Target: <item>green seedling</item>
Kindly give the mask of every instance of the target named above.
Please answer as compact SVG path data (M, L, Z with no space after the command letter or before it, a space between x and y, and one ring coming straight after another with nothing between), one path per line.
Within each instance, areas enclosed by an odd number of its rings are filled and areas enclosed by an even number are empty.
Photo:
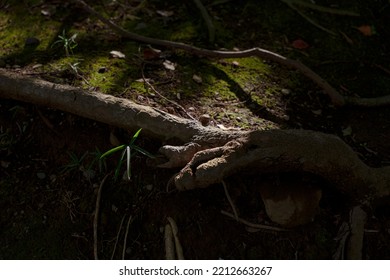
M58 35L59 40L55 41L52 45L52 47L58 44L61 44L63 47L65 51L66 56L70 56L70 54L73 54L73 49L77 47L78 43L74 40L76 39L78 34L77 33L73 34L70 38L67 37L65 33L65 31L64 29L62 35Z
M85 152L79 159L76 154L72 152L68 152L68 154L70 158L70 163L64 166L61 172L62 173L67 173L76 170L80 170L81 166L82 168L82 163L88 153L89 152Z
M115 153L115 152L122 151L122 154L120 159L115 170L115 172L114 179L117 180L122 165L125 160L125 154L126 156L126 163L127 167L126 171L127 179L130 180L131 174L131 162L130 160L133 155L139 152L140 153L148 157L153 158L155 157L150 153L138 146L134 144L134 143L138 137L142 129L141 127L133 136L128 145L121 145L109 150L103 154L100 158L101 159L102 159Z

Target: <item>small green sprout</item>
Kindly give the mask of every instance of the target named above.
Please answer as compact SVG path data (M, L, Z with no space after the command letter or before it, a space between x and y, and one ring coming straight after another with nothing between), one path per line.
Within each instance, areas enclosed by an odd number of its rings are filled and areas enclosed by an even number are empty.
M128 145L121 145L113 148L109 150L102 155L101 155L100 159L102 159L116 152L124 150L123 151L121 157L119 161L115 170L115 172L114 179L117 180L122 165L125 160L125 154L126 156L126 161L127 167L126 171L127 179L130 180L131 174L131 164L130 160L132 155L136 154L138 152L150 158L154 158L154 156L150 153L138 146L134 144L134 143L138 137L142 129L141 127L133 136Z
M75 153L71 152L67 152L70 158L70 162L67 164L63 166L61 173L68 173L74 170L81 170L79 169L83 166L83 162L88 153L89 152L86 152L79 158Z
M61 44L63 47L65 51L66 56L70 56L70 54L73 54L73 49L77 47L78 43L74 40L76 39L78 34L77 33L73 34L70 38L67 37L65 33L65 31L64 29L62 35L58 35L59 40L55 41L52 45L52 47L56 45L57 44Z

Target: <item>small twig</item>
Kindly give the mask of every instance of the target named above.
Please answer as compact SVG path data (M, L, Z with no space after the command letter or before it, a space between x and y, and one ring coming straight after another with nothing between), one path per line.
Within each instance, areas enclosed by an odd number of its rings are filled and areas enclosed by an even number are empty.
M127 223L124 239L122 254L122 260L126 259L125 258L126 248L127 244L127 240L129 231L129 227L131 223L132 219L132 218L131 214L130 216Z
M296 7L292 4L294 4L294 1L292 1L280 0L283 2L289 6L289 7L295 11L300 15L306 20L313 25L318 28L330 34L335 36L336 34L336 33L324 27L317 23L313 20L307 16Z
M222 214L234 219L235 219L239 222L250 227L258 229L273 231L282 232L286 232L290 230L286 229L285 229L277 227L263 225L252 223L248 221L241 218L237 218L237 220L234 215L225 211L221 210L221 212Z
M141 70L142 78L144 82L149 88L153 90L153 92L157 94L160 97L170 103L182 110L187 116L193 120L197 120L191 116L185 109L185 108L176 102L171 100L164 96L154 88L152 84L145 78L143 66L142 65Z
M363 240L364 236L364 229L367 219L367 213L363 210L361 206L355 206L350 212L350 229L351 229L349 238L348 243L346 249L346 255L347 259L362 259Z
M173 237L172 229L170 225L171 224L166 224L164 233L164 237L165 249L166 260L175 260L175 255Z
M105 182L109 175L108 173L102 180L98 190L96 202L94 220L93 226L94 234L94 256L95 260L98 260L98 224L99 218L100 204L103 186Z
M307 8L321 12L328 13L336 15L345 16L360 16L360 14L352 11L340 9L331 8L322 6L305 1L297 0L280 0L283 2L287 4L287 3L299 5L304 7Z
M171 217L167 217L167 219L172 229L172 233L174 238L175 244L176 253L178 260L184 260L183 250L179 239L178 236L178 228L176 223Z
M390 75L390 70L386 68L381 65L374 63L373 66L383 71L387 74Z
M234 216L237 222L239 220L238 213L234 204L228 191L227 186L224 180L222 180L222 184L225 192L225 194L230 205L233 211L234 215Z
M116 239L113 250L111 257L111 260L113 260L116 250L117 245L119 241L120 232L121 232L124 220L126 216L126 214L122 217L119 228L116 238Z
M209 35L209 42L212 43L214 42L215 38L215 27L209 15L207 10L204 6L200 0L192 0L196 3L195 4L200 11L203 18L207 26Z
M60 136L60 134L55 130L54 126L50 121L49 119L45 117L39 108L37 106L37 110L38 114L47 127L55 134L58 136Z

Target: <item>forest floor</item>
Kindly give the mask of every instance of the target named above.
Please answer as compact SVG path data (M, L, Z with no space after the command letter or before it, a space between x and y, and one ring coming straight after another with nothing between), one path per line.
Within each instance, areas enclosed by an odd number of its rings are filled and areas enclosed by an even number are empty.
M390 111L389 107L367 108L335 108L317 86L296 71L256 58L232 59L205 59L175 50L160 49L120 38L96 19L75 6L58 1L0 1L0 67L52 82L67 84L130 99L141 104L155 107L184 118L190 117L223 129L309 129L337 135L353 148L362 160L372 167L390 165ZM113 147L112 135L116 136L120 143L128 143L135 131L125 131L63 112L20 102L1 100L0 109L0 259L93 259L93 224L97 192L104 176L114 170L119 158L112 156L103 161L99 160L100 155ZM344 1L342 6L337 6L337 1L316 1L320 4L361 13L358 17L331 14L299 7L308 17L332 31L333 35L316 27L281 1L247 1L237 6L236 1L203 1L210 14L216 29L215 40L211 43L207 27L194 3L183 4L176 1L99 1L95 8L128 30L147 36L182 42L210 49L243 49L260 47L300 61L310 67L346 96L376 97L390 92L390 47L389 43L390 5L387 1ZM230 211L230 206L221 185L184 192L167 189L168 180L179 170L154 168L144 156L135 155L132 160L130 181L110 177L104 185L100 213L98 253L101 259L161 259L165 258L164 227L169 216L178 224L180 239L186 259L332 259L340 250L337 235L343 222L347 222L351 204L347 197L335 191L324 192L319 211L313 223L285 232L255 231L221 214L221 210ZM276 226L269 221L254 181L258 180L270 184L303 180L296 174L270 174L255 178L228 178L230 193L242 217L252 222ZM390 259L390 207L385 204L369 212L364 239L364 259ZM159 140L144 136L141 132L136 144L155 155L163 143Z

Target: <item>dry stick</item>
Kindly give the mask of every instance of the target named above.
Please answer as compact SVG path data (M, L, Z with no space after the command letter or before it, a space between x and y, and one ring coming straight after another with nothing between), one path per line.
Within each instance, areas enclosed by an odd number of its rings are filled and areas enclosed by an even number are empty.
M289 6L289 7L295 11L300 15L306 20L313 25L318 28L334 36L336 35L336 33L324 27L317 23L313 20L307 16L296 7L293 5L293 1L284 1L282 0L282 2L283 2Z
M271 231L284 232L289 231L289 230L277 227L263 225L252 223L241 218L236 219L234 215L225 211L221 210L221 212L222 214L234 219L243 224L253 228L267 230Z
M113 250L111 257L111 260L113 260L116 250L117 245L119 240L119 236L122 229L123 223L126 216L126 213L122 218L120 224L116 239Z
M125 38L149 44L184 50L192 54L205 57L226 58L241 58L253 56L256 56L266 60L270 60L301 71L303 75L304 75L313 81L325 91L331 99L332 103L337 106L341 106L345 105L344 97L328 83L312 70L308 67L299 62L260 48L256 48L240 51L223 51L203 49L182 43L164 40L156 39L139 35L128 31L117 25L97 12L82 0L75 0L73 1L79 4L88 12L95 16L113 30Z
M178 42L156 39L139 35L128 31L117 25L97 12L82 0L73 0L74 2L79 4L88 12L96 17L114 31L123 37L148 44L162 46L169 48L180 49L195 55L206 57L223 58L241 58L253 56L256 56L265 60L269 60L298 70L305 76L321 87L331 100L332 104L336 106L352 105L357 106L370 107L390 105L390 95L377 98L353 98L345 97L342 95L326 81L307 66L298 61L293 60L267 50L259 48L254 48L241 51L221 51L204 49Z
M223 187L225 192L225 194L232 209L234 214L235 219L238 221L239 219L237 210L234 204L228 191L227 186L224 180L222 180Z
M168 220L171 227L175 243L175 247L178 260L184 260L183 250L179 239L178 236L178 228L176 222L171 217L167 217L167 221Z
M287 4L297 5L321 12L328 13L336 15L345 16L360 16L360 14L359 13L347 10L331 8L322 6L308 2L300 0L280 0L283 2Z
M351 230L346 250L346 255L347 259L362 259L363 240L364 236L364 229L367 219L367 213L363 210L361 206L356 206L351 210L350 215L350 226Z
M122 253L122 260L124 260L126 251L127 241L129 231L129 227L132 220L132 216L130 214L130 216L127 223L126 230L124 238L124 241Z
M93 227L94 233L94 256L95 260L98 260L98 223L100 207L101 196L103 187L104 184L109 175L108 173L103 179L99 187L99 188L96 201L95 211Z
M200 11L203 18L206 23L208 29L209 37L209 42L212 43L214 42L215 38L215 27L209 15L207 10L204 6L200 0L193 0Z
M141 70L141 72L144 83L151 89L160 97L170 103L182 110L190 119L195 120L195 118L190 115L185 109L185 108L176 102L171 100L164 96L158 91L156 90L152 84L148 82L148 81L145 77L144 72L144 68L142 65Z
M166 256L166 260L175 260L175 255L173 237L172 229L170 225L171 224L166 224L164 234L165 248Z

